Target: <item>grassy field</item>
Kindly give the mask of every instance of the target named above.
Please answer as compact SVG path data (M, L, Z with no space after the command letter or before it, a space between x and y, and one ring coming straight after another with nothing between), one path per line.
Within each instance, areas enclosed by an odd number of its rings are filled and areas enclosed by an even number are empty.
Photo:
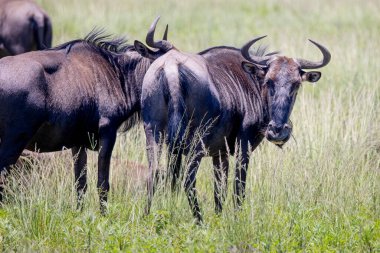
M229 193L223 213L219 216L214 215L212 166L210 159L204 159L198 174L198 189L205 222L202 226L195 225L184 192L174 196L162 187L155 196L151 215L144 217L143 212L146 195L144 181L146 170L145 138L141 126L136 127L126 134L120 135L113 154L109 214L105 217L100 216L96 182L96 153L89 153L89 187L83 211L77 211L70 152L55 153L40 161L32 161L30 168L15 169L8 185L8 199L0 211L0 251L9 252L245 252L380 252L380 48L380 2L376 0L361 0L279 1L272 0L242 1L219 0L165 1L100 0L64 1L38 0L53 20L55 45L72 39L83 38L94 26L106 28L110 33L127 36L132 44L135 38L144 41L147 29L157 15L162 15L158 31L163 32L164 24L169 23L169 40L183 51L196 52L215 45L229 45L239 47L254 36L268 35L266 41L272 50L280 50L285 55L318 60L321 53L306 40L311 38L325 45L332 53L332 62L322 70L322 79L315 85L305 84L300 92L291 118L294 125L294 136L282 150L266 141L253 153L249 167L247 199L241 212L234 212L232 201L232 176L229 181ZM230 167L234 166L234 159L230 160Z

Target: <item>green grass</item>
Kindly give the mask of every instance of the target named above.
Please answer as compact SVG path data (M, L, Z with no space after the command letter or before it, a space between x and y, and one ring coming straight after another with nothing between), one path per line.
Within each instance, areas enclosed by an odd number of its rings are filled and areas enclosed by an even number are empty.
M0 211L0 248L4 252L105 252L258 252L337 252L380 252L380 79L378 75L380 67L380 2L375 0L298 1L231 1L223 0L201 1L136 1L128 0L62 1L38 0L51 16L54 27L54 45L84 36L95 26L104 27L111 33L127 35L132 44L134 39L144 41L146 32L156 15L160 14L162 18L158 31L162 33L165 24L169 22L169 38L181 51L196 52L214 45L230 45L238 47L254 36L268 34L266 41L273 50L281 50L285 55L319 60L319 51L306 40L312 38L328 47L332 54L332 62L322 70L322 79L315 85L305 84L299 94L292 116L295 137L281 150L266 141L252 154L249 168L247 197L243 210L235 213L232 202L232 176L229 180L229 193L222 216L214 215L212 166L210 159L204 159L198 174L198 190L205 221L203 226L195 226L184 192L174 196L164 188L159 189L155 196L151 215L144 217L143 212L146 195L144 181L146 169L145 141L141 125L119 138L113 153L109 213L105 218L100 215L96 183L96 152L89 155L89 190L85 197L84 211L77 211L70 152L57 153L34 162L29 167L15 170L8 183L8 199ZM233 175L234 158L229 163Z

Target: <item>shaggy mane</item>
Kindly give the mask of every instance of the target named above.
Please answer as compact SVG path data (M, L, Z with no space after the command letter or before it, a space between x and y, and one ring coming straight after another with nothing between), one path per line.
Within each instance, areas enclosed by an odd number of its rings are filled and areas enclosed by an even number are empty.
M84 39L78 39L67 42L47 50L60 50L65 49L67 54L70 52L73 46L79 43L85 44L89 46L97 52L108 58L116 54L120 54L125 52L128 50L133 48L133 45L128 44L125 37L114 37L110 34L106 34L104 29L95 28L87 35L86 35Z

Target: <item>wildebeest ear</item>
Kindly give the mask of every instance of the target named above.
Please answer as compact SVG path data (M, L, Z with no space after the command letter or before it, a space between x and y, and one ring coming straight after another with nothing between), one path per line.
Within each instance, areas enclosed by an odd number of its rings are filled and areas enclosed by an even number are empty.
M153 58L152 57L154 54L155 53L141 42L137 40L134 41L134 46L136 50L141 56L149 58Z
M263 77L265 74L264 70L263 70L254 64L253 64L249 62L245 61L243 62L242 63L242 67L244 70L246 72L253 75L260 75L258 76Z
M304 72L302 75L302 81L315 82L316 82L320 79L321 75L321 72L316 71L313 71L309 72Z

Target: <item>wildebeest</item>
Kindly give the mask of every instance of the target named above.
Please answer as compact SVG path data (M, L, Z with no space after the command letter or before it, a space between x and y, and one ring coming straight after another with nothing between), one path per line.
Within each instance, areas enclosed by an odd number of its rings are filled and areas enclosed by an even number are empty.
M325 47L312 41L323 54L323 61L315 62L272 54L257 56L249 56L248 49L263 36L253 39L240 50L232 47L214 47L197 54L182 53L167 41L154 42L153 37L158 18L147 34L147 44L152 47L159 48L167 52L154 61L145 75L142 88L141 109L146 137L150 174L147 184L148 188L148 200L147 211L149 211L154 191L154 172L157 168L158 159L163 138L161 136L167 136L169 154L176 156L176 159L169 159L169 169L173 178L172 185L175 185L181 167L181 155L191 153L193 157L186 174L184 187L194 216L198 221L202 220L195 187L197 170L203 156L212 156L215 176L214 194L216 212L221 212L227 186L228 166L228 155L238 154L235 176L234 197L236 207L240 207L245 196L246 175L249 159L249 146L253 151L265 137L280 147L290 138L291 130L289 119L301 81L316 82L321 77L321 72L304 72L303 69L320 68L328 64L331 55ZM201 128L208 130L200 137L196 131ZM146 50L138 49L144 53Z
M0 57L19 54L34 50L40 50L51 47L52 39L52 25L49 17L44 10L43 10L34 2L30 0L0 0Z
M93 31L83 40L75 40L49 50L35 51L16 56L6 57L0 60L0 170L4 171L9 165L14 164L24 149L41 152L61 151L64 147L73 150L75 179L77 183L78 201L86 190L86 149L99 150L98 161L98 186L100 197L101 209L104 213L109 187L109 174L111 154L115 141L118 128L123 123L127 126L131 126L139 119L138 115L140 111L140 97L142 81L151 61L141 56L135 49L133 45L127 45L124 39L112 39L98 31Z

